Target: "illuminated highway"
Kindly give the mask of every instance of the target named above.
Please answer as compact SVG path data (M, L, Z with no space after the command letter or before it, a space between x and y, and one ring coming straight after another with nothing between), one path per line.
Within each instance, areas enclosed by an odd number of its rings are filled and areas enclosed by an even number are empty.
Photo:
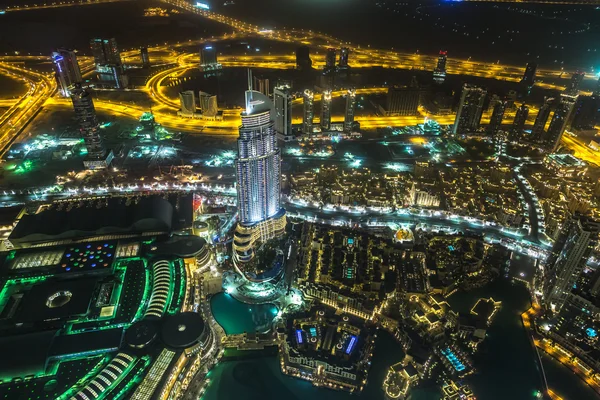
M0 107L12 107L17 101L18 103L18 99L0 99Z
M176 116L176 112L179 108L179 100L168 97L164 92L165 84L167 80L178 77L190 70L197 68L197 64L191 63L198 55L192 54L171 52L166 58L174 62L173 66L151 76L143 89L157 105L152 108L158 121L166 128L195 133L236 134L240 123L239 114L240 110L225 110L223 121L206 121L198 119L187 119ZM432 118L442 125L449 125L454 122L455 114L439 116L428 115L422 110L419 116L398 116L356 115L356 121L360 122L363 129L373 129L377 128L411 126L422 123L425 117ZM123 115L138 118L146 109L132 105L106 101L96 100L96 107L101 110L113 115ZM573 137L565 137L563 140L567 146L575 151L577 156L585 160L600 165L600 159L591 149ZM255 59L266 67L272 62L276 63L295 57L290 55L280 56L268 56L254 55L250 56L230 57L238 60L241 66L255 65ZM365 95L372 94L384 94L388 88L382 87L357 89L357 94ZM93 72L93 60L89 57L81 57L81 63L84 73L89 74ZM44 56L8 56L0 58L13 61L20 60L48 60ZM56 104L71 107L70 100L57 98L49 100L47 104ZM527 121L532 123L538 110L530 105L531 112ZM507 112L503 123L508 124L512 123L513 114ZM134 50L123 53L124 57L137 57L137 52ZM489 122L490 112L482 117L482 124ZM336 91L331 94L335 97L344 95L346 91ZM342 116L334 116L332 122L342 122ZM155 48L161 51L168 51L168 45ZM293 104L301 104L302 98L298 98L293 100ZM301 118L296 118L292 121L296 124L301 124ZM317 94L314 100L319 101L321 95ZM15 71L22 71L26 69L15 67ZM225 56L224 63L230 62Z
M59 8L73 6L91 5L124 1L128 0L80 0L78 1L67 1L45 2L41 4L19 6L19 5L12 6L8 6L1 9L5 12L27 11L44 9L55 8Z
M310 55L318 68L324 63L324 50L331 46L349 46L351 50L350 65L356 68L378 66L393 68L432 70L438 57L351 46L330 36L310 31L266 31L255 25L194 7L187 3L174 0L162 0L168 3L213 20L229 25L237 30L236 34L223 35L210 41L257 35L284 42L307 44L323 52ZM176 113L179 108L179 100L169 97L165 92L166 83L172 78L180 77L190 70L198 68L198 53L181 53L173 49L203 43L204 40L192 40L172 45L165 43L149 50L161 53L161 61L172 64L172 66L149 77L143 89L156 105L152 107L158 121L167 128L191 132L235 134L240 123L238 110L225 110L224 121L207 121L177 117ZM448 58L447 66L449 74L462 74L517 82L523 75L523 67ZM432 118L442 125L448 125L454 122L454 114L439 116L428 115L421 110L421 115L400 117L368 115L357 115L356 119L363 129L410 126L423 122L425 117ZM278 68L293 68L295 64L295 54L273 55L254 54L235 56L220 56L219 60L224 66ZM140 107L113 102L96 100L96 108L114 115L128 115L136 118L146 110ZM587 161L600 165L600 158L588 147L576 138L564 136L563 143L575 151L576 155ZM567 77L566 72L540 69L537 73L540 87L562 90L564 86L543 82L545 78L555 80L563 76ZM49 59L44 56L17 55L0 57L3 63L21 61L45 61ZM92 57L80 57L80 63L85 74L93 73ZM385 94L386 87L357 89L357 94ZM123 59L140 57L137 50L121 52ZM63 99L50 99L47 104L70 106L70 102ZM530 105L529 122L533 122L538 110ZM504 124L511 124L513 115L506 113ZM485 125L489 120L489 113L485 113L482 120ZM346 91L335 91L332 96L342 96ZM342 116L333 117L333 122L341 122ZM293 104L301 104L302 100L298 97ZM16 66L12 71L25 71ZM301 123L300 118L295 118L294 123ZM6 102L13 108L18 104ZM319 101L318 93L314 100Z
M204 41L198 40L169 45L167 44L149 49L154 52L167 52L160 57L161 62L172 63L172 67L159 72L149 78L144 89L156 105L153 109L165 127L193 131L201 131L222 129L227 130L236 129L239 124L238 111L229 111L223 121L204 121L179 118L175 116L179 106L179 100L165 94L165 81L181 76L190 70L197 68L198 57L197 53L179 53L171 50L176 47L194 45ZM341 41L320 33L300 31L265 31L254 25L194 7L188 3L171 0L164 1L205 17L228 25L240 31L233 35L224 35L214 40L251 35L259 35L273 40L309 44L318 49L322 48L323 54L312 54L316 68L324 63L324 50L333 45L348 45ZM438 57L403 53L350 46L352 53L349 64L356 68L378 66L393 68L432 70ZM523 73L523 68L468 60L449 59L447 66L449 74L462 74L504 80L519 81ZM278 68L293 68L295 64L295 55L258 55L220 56L219 60L224 66ZM364 129L392 126L397 127L411 125L422 122L425 115L414 117L356 116ZM541 78L558 78L564 71L539 70L537 76ZM358 89L357 94L384 93L387 88ZM440 124L451 124L455 120L453 115L434 117ZM39 56L7 56L0 58L5 60L30 59L45 59ZM563 86L540 81L536 84L544 87L562 90ZM137 51L122 52L123 59L138 57ZM115 112L124 114L128 111L134 111L135 107L119 107ZM82 62L91 63L91 59L81 57ZM333 94L337 97L345 92L339 91ZM302 99L295 99L293 103L299 103ZM512 122L507 118L506 123Z
M251 33L274 40L308 45L324 51L328 48L345 46L351 50L350 65L380 66L394 68L433 70L437 62L437 56L431 56L370 48L362 48L324 34L310 31L284 30L266 30L256 25L251 24L206 10L200 9L184 1L176 0L161 0L164 2L181 8L187 11L230 26L243 33ZM517 81L522 78L525 66L515 66L452 58L448 58L447 67L449 74L461 74ZM537 70L537 79L568 77L573 71L541 69ZM318 63L322 63L322 56L317 56L311 55ZM585 79L595 79L591 75Z
M600 167L600 154L596 151L593 150L579 139L578 137L574 137L566 133L562 137L562 144L568 148L573 151L573 155L587 162L595 165Z
M3 156L10 146L17 138L25 126L37 115L44 103L56 90L56 83L52 76L40 73L10 64L0 63L0 68L6 73L14 73L29 81L29 92L24 96L5 113L0 118L0 157Z
M23 130L36 116L49 99L56 93L57 85L53 73L47 74L41 73L34 70L15 63L0 62L0 67L1 73L11 75L27 82L29 89L26 95L21 98L8 110L0 118L0 157L2 157L9 148L12 143L17 139ZM90 73L93 69L93 65L92 60L88 58L80 63L82 75Z
M393 56L381 56L375 51L367 53L359 49L354 50L360 53L350 56L349 65L353 68L364 68L381 67L385 68L432 71L435 67L437 62L437 57L408 54L397 54ZM447 74L459 74L515 82L520 82L525 68L486 63L472 62L468 60L448 59L447 66ZM260 55L220 56L219 61L224 67L248 67L282 69L292 69L296 67L295 55ZM538 80L535 85L548 89L564 90L565 86L547 82L543 79L567 79L570 75L563 73L561 76L561 71L546 71L542 70L537 73ZM325 65L324 47L323 54L311 54L311 59L315 68L320 69ZM193 53L187 61L198 63L198 56Z
M543 256L548 249L544 243L535 243L527 239L521 231L489 225L482 221L473 218L452 215L443 211L422 210L415 212L405 209L395 211L324 209L312 207L284 198L285 207L289 215L293 215L310 220L341 225L351 225L358 224L366 226L384 225L389 223L448 227L454 229L484 233L489 236L501 238L509 243L520 242L520 246L514 249L526 254L532 252ZM45 201L77 197L82 196L88 198L92 196L119 195L126 193L172 191L196 191L235 199L236 191L234 186L216 183L181 183L133 181L114 186L108 185L71 187L59 190L54 187L42 188L32 188L15 192L5 192L0 197L1 203L28 202L40 200Z

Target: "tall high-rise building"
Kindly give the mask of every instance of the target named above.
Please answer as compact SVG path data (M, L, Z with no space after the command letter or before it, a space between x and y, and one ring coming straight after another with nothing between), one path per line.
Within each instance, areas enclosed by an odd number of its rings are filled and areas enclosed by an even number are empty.
M90 46L94 59L96 66L109 64L116 65L120 65L122 64L120 55L115 38L105 39L101 39L97 38L90 41Z
M573 112L573 116L571 124L572 128L580 130L593 129L600 115L600 95L593 95L589 96L579 96L575 105Z
M325 70L328 71L335 70L336 58L336 49L334 48L328 48L326 53L325 64Z
M540 108L536 117L532 130L532 139L539 142L543 139L544 135L545 127L551 112L551 106L554 101L554 98L546 98L543 105Z
M87 150L87 155L84 164L87 168L96 168L107 167L110 163L112 159L112 152L107 155L100 136L100 130L92 98L89 92L82 88L81 84L77 83L73 87L70 95L73 105L80 132Z
M577 99L577 95L573 96L566 94L561 94L559 103L554 112L544 139L544 147L551 152L553 152L558 148L560 141L570 119L571 114Z
M349 57L350 49L346 47L342 47L340 50L339 62L338 65L340 69L347 69L349 66Z
M58 85L58 89L62 96L66 97L70 96L70 88L77 83L82 83L82 78L76 55L74 51L60 48L53 52L52 53L52 60L54 67L56 80Z
M208 44L201 47L199 52L200 56L200 63L201 67L208 68L215 68L218 64L217 53L215 45Z
M571 77L571 79L565 91L568 94L574 96L578 94L580 87L581 84L585 76L585 72L577 70Z
M245 94L245 110L241 115L242 124L239 130L238 147L238 154L235 164L237 179L238 224L234 236L234 261L237 267L248 280L263 282L264 278L256 269L247 272L239 263L249 262L254 256L255 247L257 242L262 242L282 234L285 229L285 212L281 207L280 195L281 191L281 155L277 143L273 118L273 104L267 96L251 89L251 79L249 79L249 89Z
M513 90L509 90L506 95L504 99L507 101L507 107L506 105L507 110L512 110L517 108L516 103L518 95L517 91Z
M332 95L331 91L327 90L322 93L321 102L321 110L320 123L321 129L325 131L330 130L331 126L331 113L332 99Z
M462 134L477 130L479 128L483 111L483 106L487 92L485 89L469 84L464 84L461 94L459 106L453 128L453 134Z
M122 66L117 64L104 64L96 66L96 72L99 86L105 86L113 88L122 89L127 88L128 84L128 76L125 74Z
M218 103L217 96L205 92L199 91L199 100L200 110L203 116L209 117L213 117L217 115L218 111Z
M150 59L148 49L147 47L144 47L140 48L140 54L142 65L145 68L149 68L150 66Z
M515 116L512 127L511 132L511 140L517 140L522 137L526 121L528 117L529 113L529 108L523 103L517 110Z
M321 75L320 78L320 86L324 89L329 90L333 90L334 88L335 79L336 73L335 69L330 69L332 70L324 70Z
M417 115L421 92L414 79L413 82L410 86L390 86L388 89L386 105L386 115L391 116L406 116Z
M447 51L440 51L438 57L437 64L433 72L433 79L436 84L441 84L445 81L446 75Z
M274 88L273 94L275 106L274 128L277 134L285 140L290 140L292 137L292 99L290 87L281 85Z
M308 46L301 46L296 49L296 69L304 71L312 69L312 61L310 57L310 50Z
M343 130L347 133L351 133L353 128L354 123L354 119L356 104L356 91L353 89L349 89L347 93L345 111L344 121L344 125Z
M597 243L600 223L583 216L577 214L566 220L547 260L544 276L543 292L545 304L557 312L561 309L575 285L590 256L593 249Z
M322 72L320 85L324 88L328 90L334 90L334 85L336 70L336 48L329 48L326 53L325 64Z
M313 132L314 107L314 93L309 90L305 90L303 94L303 118L302 133L305 135L311 135Z
M195 95L193 90L189 90L187 91L183 91L179 93L180 103L180 115L185 116L193 116L196 112L196 102Z
M488 127L488 132L492 135L496 135L500 129L504 116L506 108L506 101L500 100L494 104L492 113Z
M90 45L95 61L97 77L99 86L103 86L121 89L128 87L128 77L125 75L116 41L113 37L109 39L91 39Z
M269 78L261 78L254 76L254 89L262 93L267 96L270 96L270 82Z
M535 62L531 62L527 64L524 74L521 80L521 83L526 86L529 90L534 86L535 82L537 68L537 64Z

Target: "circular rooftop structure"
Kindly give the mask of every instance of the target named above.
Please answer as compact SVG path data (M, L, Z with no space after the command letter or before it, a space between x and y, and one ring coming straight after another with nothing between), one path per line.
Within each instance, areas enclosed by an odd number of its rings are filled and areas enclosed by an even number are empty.
M158 334L158 327L156 321L147 319L144 319L133 324L126 332L125 337L125 341L130 347L137 348L143 348L151 344L156 338Z
M195 235L199 236L208 235L208 231L209 227L207 223L206 222L197 220L193 222L193 227L192 227L194 235Z
M72 293L67 290L62 291L58 291L54 293L47 298L46 305L49 308L58 308L63 306L70 302L72 297Z
M192 235L176 235L163 242L158 242L154 244L154 248L150 251L153 255L160 256L174 255L183 258L189 258L199 256L208 251L206 240L200 237Z
M161 331L161 336L164 343L169 347L177 349L182 349L190 347L200 342L205 330L205 324L201 315L194 312L184 312L178 314L166 317L163 321Z

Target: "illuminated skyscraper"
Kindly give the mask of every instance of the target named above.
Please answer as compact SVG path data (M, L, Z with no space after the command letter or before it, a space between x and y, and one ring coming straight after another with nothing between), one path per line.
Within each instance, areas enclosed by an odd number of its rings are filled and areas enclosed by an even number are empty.
M88 91L84 89L78 84L72 88L71 98L75 112L76 118L79 124L81 136L83 137L87 150L88 157L93 158L100 158L105 154L99 132L99 126L92 97Z
M453 128L453 134L465 134L476 130L479 128L483 111L483 106L487 92L486 90L469 84L465 84L462 91L458 110Z
M281 176L280 168L280 151L277 146L275 132L273 128L274 123L271 117L272 109L272 102L260 92L249 90L246 94L246 111L241 114L242 124L240 128L238 143L238 158L236 162L238 189L238 202L239 222L246 225L258 223L276 215L281 210L280 197Z
M524 74L521 80L521 83L526 86L528 91L534 86L535 82L536 72L537 68L537 64L533 62L531 62L527 64Z
M493 110L488 127L488 132L492 135L496 135L500 129L505 112L506 108L506 101L500 100L494 104Z
M281 159L274 128L273 113L273 104L267 96L251 89L251 79L249 79L249 89L245 94L245 101L246 109L241 115L242 124L239 130L238 147L238 156L235 163L237 179L238 224L235 235L233 247L236 260L243 263L251 260L254 256L256 242L263 242L282 233L285 228L285 212L281 207L280 197L281 185ZM252 278L261 280L256 275ZM243 271L247 278L248 274Z
M74 51L60 48L51 54L54 67L56 80L58 85L58 90L62 96L66 97L70 96L70 88L77 83L82 83L82 78L76 55Z
M348 133L352 132L353 127L354 123L354 117L356 105L356 91L353 89L349 89L347 94L346 101L345 113L344 122L344 132Z
M273 93L275 106L274 128L277 134L284 140L291 140L292 136L292 98L289 86L276 86Z
M332 95L331 91L327 90L323 92L321 102L321 112L320 123L321 129L325 131L330 130L331 126L331 115Z
M120 55L115 38L111 38L109 39L93 39L90 41L90 45L96 66L109 64L116 65L121 65L121 59Z
M529 108L523 103L517 110L515 116L512 127L511 132L511 140L517 140L522 137L525 125L529 112Z
M215 68L218 64L216 48L212 44L208 44L201 47L200 50L200 63L201 67L208 68Z
M301 46L296 49L296 69L304 71L312 69L312 61L310 57L310 50L308 46Z
M597 243L600 227L599 223L584 216L575 214L572 218L566 220L559 236L555 242L545 267L543 292L545 304L557 312L561 309L573 289L593 250Z
M96 67L97 78L98 80L98 85L112 88L121 89L127 88L128 84L128 76L125 74L122 66L117 64L103 64Z
M433 79L436 84L441 84L445 81L446 75L447 51L440 51L439 54L437 64L433 72Z
M600 115L600 95L593 94L590 96L579 96L575 105L571 125L574 129L583 130L593 129Z
M349 57L350 49L346 47L342 47L340 50L339 63L338 65L340 69L347 69L349 66Z
M100 130L92 98L89 92L82 88L81 84L77 83L72 87L70 96L74 107L75 115L79 125L79 129L87 150L87 155L83 165L89 168L103 168L108 166L112 159L112 152L106 153L100 135Z
M325 69L326 71L335 70L336 56L336 49L334 48L328 48L326 54L325 65Z
M322 72L321 81L320 85L324 88L328 90L334 90L334 85L336 70L336 49L332 48L328 48L326 53L325 66Z
M330 70L324 70L320 78L320 86L325 89L328 90L332 90L334 89L335 77L336 74L334 69Z
M536 117L532 130L532 140L540 142L543 139L545 127L547 123L551 110L551 106L554 100L553 98L546 98L543 105L540 108Z
M421 92L415 77L413 79L410 86L391 86L388 88L386 105L386 115L391 116L407 116L418 115L418 108L420 101Z
M149 68L150 66L150 61L148 49L147 47L144 47L140 48L140 54L142 65L145 68Z
M196 102L195 95L193 90L184 91L179 93L180 103L180 107L181 109L179 114L183 116L190 116L190 117L194 115L196 111Z
M303 118L302 133L305 135L312 135L313 131L314 107L314 93L309 90L305 90L303 96Z
M544 145L550 152L554 152L558 147L563 134L567 126L577 98L577 95L573 96L566 94L561 94L559 103L553 115L544 139Z
M565 91L565 93L570 94L568 95L574 96L578 94L580 87L581 84L585 76L585 72L581 71L576 71L571 77L571 79Z
M91 39L90 46L95 60L97 77L99 86L103 86L121 89L128 87L128 77L125 75L121 61L120 53L118 49L116 41L113 37L109 39Z
M218 103L217 96L205 92L199 91L199 102L200 110L203 116L208 117L215 117L218 113Z

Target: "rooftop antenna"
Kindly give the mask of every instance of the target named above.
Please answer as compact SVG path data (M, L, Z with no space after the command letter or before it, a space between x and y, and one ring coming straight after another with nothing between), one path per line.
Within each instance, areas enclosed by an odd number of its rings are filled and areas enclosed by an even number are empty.
M252 82L252 72L250 68L248 68L248 92L247 90L245 94L246 106L246 113L249 114L251 113L253 99Z
M248 70L248 89L251 93L253 89L252 75L252 72L250 68Z

